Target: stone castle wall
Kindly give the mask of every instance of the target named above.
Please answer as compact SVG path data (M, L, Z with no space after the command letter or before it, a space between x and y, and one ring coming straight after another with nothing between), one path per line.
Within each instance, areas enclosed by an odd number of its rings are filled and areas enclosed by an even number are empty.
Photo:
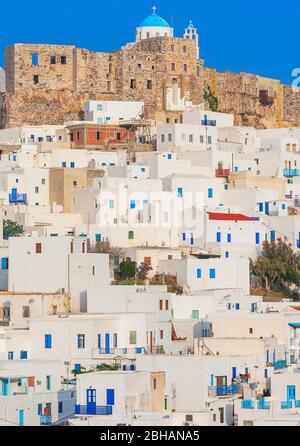
M291 87L283 86L279 81L245 73L218 72L212 69L205 68L203 60L195 58L195 48L192 39L157 37L125 46L121 50L109 53L96 52L65 45L29 45L17 44L7 48L5 52L6 92L0 95L0 128L27 124L60 124L65 121L82 119L84 101L97 99L108 100L141 100L145 102L145 112L147 118L157 122L173 122L180 119L180 112L166 108L166 93L175 86L180 90L180 95L194 104L204 103L203 94L208 85L219 101L219 111L233 113L236 125L250 125L258 128L300 125L300 93L295 93Z

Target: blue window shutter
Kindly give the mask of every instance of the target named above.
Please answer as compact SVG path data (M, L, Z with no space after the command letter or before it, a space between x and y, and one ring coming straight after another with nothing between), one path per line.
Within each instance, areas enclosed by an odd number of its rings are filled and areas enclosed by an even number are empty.
M81 364L77 363L73 365L75 366L74 367L75 371L81 371Z
M185 241L186 241L186 233L182 233L182 240Z
M62 167L65 168L66 168L66 162L62 162Z
M101 349L101 334L98 334L97 341L98 339L98 349Z
M221 242L221 234L222 233L218 232L216 234L216 240L217 242Z
M210 385L213 386L214 384L214 376L215 375L211 374L210 379Z
M201 277L201 269L199 268L197 268L197 278L200 279Z
M105 335L105 353L110 353L110 335L111 334L107 333Z
M259 211L262 212L263 212L263 204L261 201L259 204Z
M225 257L228 258L229 258L229 252L227 250L225 253Z
M231 234L227 234L227 242L230 243L231 243Z
M21 351L20 354L20 359L27 359L27 351Z
M109 405L114 405L115 401L114 389L107 389L106 392L106 400L107 400L106 404Z
M256 245L257 244L261 243L260 242L260 233L256 233L255 236Z
M101 242L101 234L95 234L95 241L97 242Z
M212 267L209 271L209 277L212 279L214 279L216 275L215 273L215 269L213 268Z
M38 416L42 415L42 405L40 402L38 405Z
M172 154L169 153L167 157L167 159L172 159Z
M50 334L45 334L45 348L47 349L51 349L52 347L52 335Z
M208 188L208 198L213 198L213 189L212 188Z
M273 241L275 241L275 231L271 231L270 234L270 239L271 243Z
M183 197L183 188L179 187L177 190L178 197L181 198Z
M130 209L135 209L135 200L130 200Z
M236 310L239 310L240 308L240 304L238 303L236 303Z
M232 378L235 379L236 377L236 367L232 367Z
M73 162L70 162L70 167L73 168L75 167L75 162L71 161Z

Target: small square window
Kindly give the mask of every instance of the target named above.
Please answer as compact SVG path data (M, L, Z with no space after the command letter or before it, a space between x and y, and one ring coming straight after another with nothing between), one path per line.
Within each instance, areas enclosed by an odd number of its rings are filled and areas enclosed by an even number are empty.
M63 64L63 65L67 63L67 61L66 56L62 55L64 56L61 56L61 64Z

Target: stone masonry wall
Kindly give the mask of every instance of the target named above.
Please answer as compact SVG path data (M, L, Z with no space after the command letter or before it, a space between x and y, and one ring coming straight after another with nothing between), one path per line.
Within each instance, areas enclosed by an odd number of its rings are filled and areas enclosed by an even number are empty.
M110 53L95 52L70 46L56 45L28 45L18 44L8 47L5 51L6 93L0 95L0 128L9 127L25 124L60 124L65 121L82 119L84 102L88 100L133 100L144 101L146 118L159 122L180 120L180 112L166 110L166 90L175 84L181 89L181 95L195 104L204 103L203 94L208 85L219 100L219 111L233 113L236 125L247 125L259 128L300 125L300 93L296 93L291 87L283 86L279 81L245 73L218 72L204 67L203 60L196 60L194 42L188 39L157 37L123 47L121 50Z

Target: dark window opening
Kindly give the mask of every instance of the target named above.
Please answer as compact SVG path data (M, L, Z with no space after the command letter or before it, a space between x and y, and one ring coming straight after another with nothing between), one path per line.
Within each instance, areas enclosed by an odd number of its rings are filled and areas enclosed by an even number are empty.
M61 56L61 64L66 64L67 60L66 61L66 56Z
M39 76L37 75L33 75L33 80L34 84L38 84L39 82Z
M53 56L53 54L50 58L50 63L52 64L56 64L56 56Z
M136 89L136 79L131 79L130 82L130 88L132 89Z

